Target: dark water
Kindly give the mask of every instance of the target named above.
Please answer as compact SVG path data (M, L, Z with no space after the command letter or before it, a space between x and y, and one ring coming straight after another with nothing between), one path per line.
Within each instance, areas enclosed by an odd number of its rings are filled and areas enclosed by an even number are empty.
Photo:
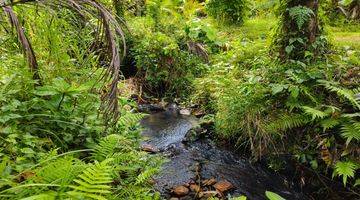
M203 179L214 177L219 181L226 180L230 182L234 185L235 189L229 193L234 196L245 195L251 200L259 200L266 199L264 195L266 191L271 191L280 195L289 200L306 199L303 195L294 191L288 187L285 179L274 173L270 172L263 166L251 164L245 159L223 148L217 147L210 139L204 139L185 145L182 141L186 133L197 123L194 117L178 115L174 112L160 112L149 116L142 121L142 125L145 129L143 135L148 139L144 142L155 146L168 156L168 161L163 166L161 173L155 177L155 186L166 198L169 190L174 186L185 184L199 176Z

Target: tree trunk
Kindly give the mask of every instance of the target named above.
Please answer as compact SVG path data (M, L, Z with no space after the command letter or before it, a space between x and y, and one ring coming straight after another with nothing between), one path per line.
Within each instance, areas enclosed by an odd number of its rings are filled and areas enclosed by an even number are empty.
M113 0L113 4L115 11L116 15L121 18L125 17L124 16L124 8L125 10L124 5L124 0Z
M320 38L322 30L321 25L319 21L318 11L319 5L319 0L281 0L280 15L281 20L279 28L277 31L276 37L273 43L279 53L280 58L283 60L301 60L308 59L311 54L313 58L319 55L320 47L323 45L314 45ZM311 14L307 14L305 23L300 27L298 23L297 18L301 18L302 14L297 13L308 13L311 12ZM296 12L296 14L292 14L290 13L292 9L299 9L303 12Z

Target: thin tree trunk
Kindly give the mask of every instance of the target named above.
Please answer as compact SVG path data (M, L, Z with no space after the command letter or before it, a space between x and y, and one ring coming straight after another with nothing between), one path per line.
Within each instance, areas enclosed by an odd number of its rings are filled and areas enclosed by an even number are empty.
M19 21L16 15L10 6L4 6L3 9L5 13L7 13L10 22L13 27L15 27L17 33L18 39L20 43L24 53L27 59L30 70L31 71L33 75L33 79L37 81L37 84L41 84L41 79L40 77L38 65L35 54L31 45L31 44L25 34L24 28L20 25ZM4 2L0 2L3 3L4 5Z

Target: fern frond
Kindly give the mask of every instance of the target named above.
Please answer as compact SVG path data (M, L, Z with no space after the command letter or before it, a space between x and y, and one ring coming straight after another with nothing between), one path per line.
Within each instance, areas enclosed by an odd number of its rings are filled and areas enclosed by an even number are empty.
M357 91L357 89L353 90L343 88L339 87L336 86L336 83L331 82L323 80L319 80L318 82L330 91L337 93L340 96L348 100L356 109L360 109L359 97L358 99L357 94L358 93L353 91Z
M106 159L107 158L112 158L115 153L129 149L130 151L132 144L132 142L124 137L124 136L114 134L106 137L102 139L99 143L94 149L94 153L92 153L92 157L96 160L98 161L102 161Z
M134 184L140 185L138 184L142 184L146 181L149 180L152 176L158 172L158 169L154 168L148 168L150 169L146 169L145 171L138 175L137 179L136 177L136 183Z
M279 118L273 121L266 126L266 129L271 132L285 131L290 129L300 127L306 124L311 121L309 117L305 115L299 114L294 114L292 115L288 114L284 114Z
M353 123L349 123L342 126L341 131L341 135L346 139L347 139L346 143L347 145L354 139L356 139L358 142L360 139L360 123L358 122L351 122Z
M359 113L354 113L342 114L341 117L350 118L360 117L360 113L358 112Z
M132 127L137 125L139 122L145 115L141 113L126 113L122 115L118 122L120 126L128 127Z
M320 122L320 124L322 127L324 132L329 129L333 128L341 123L340 120L332 118L327 118L329 119L325 119Z
M316 118L322 119L328 116L329 116L329 114L325 112L318 110L317 109L306 106L302 106L302 108L306 114L310 115L311 117L312 115L312 120L318 119Z
M343 180L343 184L346 185L347 181L347 180L349 177L351 178L355 176L355 172L357 168L357 165L355 163L349 161L345 162L337 162L335 166L335 171L334 169L333 178L335 175L342 176Z
M292 19L295 20L295 21L297 25L299 30L301 29L306 22L308 22L311 16L314 15L314 12L309 8L305 6L296 6L289 9L289 14Z
M35 195L28 197L20 199L22 200L55 200L58 194L56 193L58 192L53 192L54 191L50 192L48 192L41 194Z
M102 200L106 199L104 195L111 193L111 186L109 185L113 180L112 176L113 168L109 164L114 160L110 159L107 159L99 163L96 161L85 170L82 174L78 176L78 178L73 180L77 185L69 186L74 190L66 193L69 195L78 198L82 198L87 197L93 199Z
M70 157L63 157L51 162L43 167L37 170L36 174L37 178L39 178L41 182L46 183L55 183L63 185L67 185L71 183L74 178L78 175L85 169L86 165L84 164L80 161L74 158Z

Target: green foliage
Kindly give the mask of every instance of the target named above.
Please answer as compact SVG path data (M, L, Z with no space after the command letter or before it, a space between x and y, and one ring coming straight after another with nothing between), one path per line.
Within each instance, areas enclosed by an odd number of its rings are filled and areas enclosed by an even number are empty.
M201 60L188 52L181 50L179 46L175 40L164 34L159 32L148 35L143 35L139 43L136 43L132 51L132 54L135 58L136 64L138 67L138 76L144 86L145 91L160 97L163 96L180 96L185 94L190 90L191 81L198 72L199 74L199 64Z
M286 200L284 198L277 194L269 191L266 191L265 196L266 194L266 197L270 200Z
M351 58L358 55L358 48L350 47L343 50L337 47L332 54L327 54L327 59L323 61L314 59L307 48L307 59L295 56L288 62L284 63L273 60L266 54L267 47L265 41L253 36L267 30L245 31L245 27L230 29L224 29L219 35L225 35L230 38L225 42L229 48L220 52L212 57L210 69L207 75L195 81L196 92L192 100L203 105L203 109L215 114L215 132L219 139L225 139L251 152L255 159L265 155L277 158L277 154L291 154L298 162L308 166L318 173L327 174L329 170L335 170L338 162L350 161L357 166L359 162L357 148L359 144L359 131L358 126L359 120L358 107L359 81L353 77L358 77L358 71L352 69L357 67L357 59ZM287 27L291 27L290 34L281 35L280 38L286 40L288 53L294 55L300 51L308 41L305 34L308 21L314 14L301 4L293 5L284 9L290 22ZM347 185L355 185L358 175L355 167L353 177L347 177ZM292 7L292 13L293 19L289 14ZM260 22L256 18L253 23ZM337 174L333 177L342 176ZM326 44L314 42L321 45ZM239 38L234 39L234 35Z
M213 45L215 38L214 34L209 26L199 22L200 21L192 18L190 13L180 12L180 5L184 6L189 6L187 2L183 4L170 1L151 1L147 3L148 12L146 16L133 18L131 24L134 35L131 38L132 44L130 51L130 57L132 57L137 68L137 72L136 77L144 93L148 95L153 95L157 97L183 97L191 91L192 80L204 71L204 62L207 58L207 54L205 49L201 43L205 42ZM200 49L200 51L192 51L191 46L195 42L196 50ZM197 28L201 25L201 31ZM190 18L188 23L185 19Z
M107 93L98 81L104 75L101 70L97 70L99 65L106 65L108 52L100 52L102 43L93 39L94 33L92 28L99 22L95 19L87 23L83 23L80 16L65 9L55 13L45 7L41 9L31 6L17 6L15 9L19 16L36 53L39 65L42 82L41 86L34 83L18 46L16 35L11 35L11 26L1 20L0 39L0 101L0 199L119 199L157 199L158 195L153 192L148 181L158 170L161 158L149 155L139 150L140 131L138 122L144 115L131 113L131 109L134 105L126 97L119 97L117 106L122 116L116 124L107 124L103 113L99 110L101 103L100 94ZM116 91L124 90L119 86ZM99 53L92 50L98 49ZM105 36L100 33L99 37Z
M289 9L289 14L291 18L295 21L299 30L302 28L305 23L307 23L314 14L314 13L310 8L303 6L296 6Z
M304 1L292 0L282 0L278 9L279 23L275 30L272 43L272 51L275 55L280 57L282 61L295 60L299 60L308 62L316 60L316 58L321 58L326 51L327 41L323 34L322 21L320 16L318 13L318 4L310 2L311 0Z
M337 175L342 177L343 181L343 184L346 185L348 177L349 178L354 178L356 169L360 168L354 163L352 162L342 162L340 161L336 163L335 168L333 175L333 176Z
M223 0L209 0L206 4L206 9L209 15L217 19L218 20L229 23L235 23L239 24L243 23L248 11L248 1L246 0L229 0L231 1Z
M102 200L106 199L104 196L111 193L111 186L108 185L113 181L111 176L112 170L113 172L111 165L108 164L113 160L109 159L103 161L100 163L96 161L83 171L73 182L77 184L70 186L73 190L66 193L76 198L89 198L93 199Z

